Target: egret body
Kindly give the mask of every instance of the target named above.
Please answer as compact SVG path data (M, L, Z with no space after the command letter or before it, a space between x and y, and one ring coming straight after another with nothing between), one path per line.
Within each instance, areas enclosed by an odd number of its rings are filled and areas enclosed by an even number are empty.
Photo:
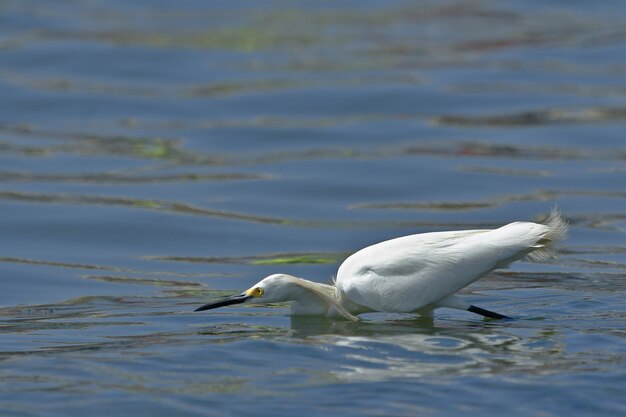
M502 315L471 305L454 294L494 269L502 268L519 259L541 262L555 256L555 247L566 235L567 225L558 212L554 211L544 224L528 222L515 222L493 230L469 230L425 233L406 236L386 241L364 248L347 258L340 266L333 285L321 284L285 274L276 274L268 276L243 293L201 306L196 311L212 309L228 305L244 303L270 303L291 301L291 315L317 315L355 320L358 314L375 311L386 312L416 313L422 316L432 316L435 309L442 307L465 310L493 318L507 318Z

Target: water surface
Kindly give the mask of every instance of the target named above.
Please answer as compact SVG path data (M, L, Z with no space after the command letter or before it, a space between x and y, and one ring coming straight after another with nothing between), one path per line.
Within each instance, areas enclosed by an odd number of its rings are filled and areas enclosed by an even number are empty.
M615 3L457 1L403 2L162 2L4 1L0 7L0 269L0 414L14 416L65 415L375 416L462 415L559 416L626 414L626 324L624 309L626 254L626 144L624 137L626 114L624 4ZM209 299L245 289L270 273L282 272L328 283L343 258L359 248L392 237L428 231L495 227L516 220L542 220L556 204L572 227L559 259L549 264L519 263L491 274L462 292L474 304L517 318L510 322L487 321L466 312L439 310L434 322L405 315L367 314L357 323L289 317L287 306L237 307L201 313L191 311Z

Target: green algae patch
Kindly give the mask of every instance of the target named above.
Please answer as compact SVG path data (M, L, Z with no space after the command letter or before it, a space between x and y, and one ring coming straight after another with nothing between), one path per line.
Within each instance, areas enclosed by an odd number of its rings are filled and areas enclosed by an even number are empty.
M250 264L257 265L271 265L294 264L330 264L338 262L344 258L343 256L331 256L323 255L325 256L315 255L300 255L296 256L291 256L262 259L253 260Z

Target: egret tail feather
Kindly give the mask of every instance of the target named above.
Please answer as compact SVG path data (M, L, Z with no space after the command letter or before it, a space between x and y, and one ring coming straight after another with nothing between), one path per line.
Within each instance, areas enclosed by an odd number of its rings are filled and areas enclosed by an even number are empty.
M535 249L525 255L524 260L535 262L544 262L557 256L558 247L561 242L566 238L568 230L568 224L567 222L555 207L543 225L547 227L547 230L543 236L539 239L534 247Z

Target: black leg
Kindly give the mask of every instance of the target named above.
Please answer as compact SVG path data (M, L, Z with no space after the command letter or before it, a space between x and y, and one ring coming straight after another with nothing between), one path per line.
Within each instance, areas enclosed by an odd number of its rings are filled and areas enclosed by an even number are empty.
M510 319L510 317L503 315L487 310L481 308L473 305L472 305L466 310L480 315L481 315L485 317L496 319Z

